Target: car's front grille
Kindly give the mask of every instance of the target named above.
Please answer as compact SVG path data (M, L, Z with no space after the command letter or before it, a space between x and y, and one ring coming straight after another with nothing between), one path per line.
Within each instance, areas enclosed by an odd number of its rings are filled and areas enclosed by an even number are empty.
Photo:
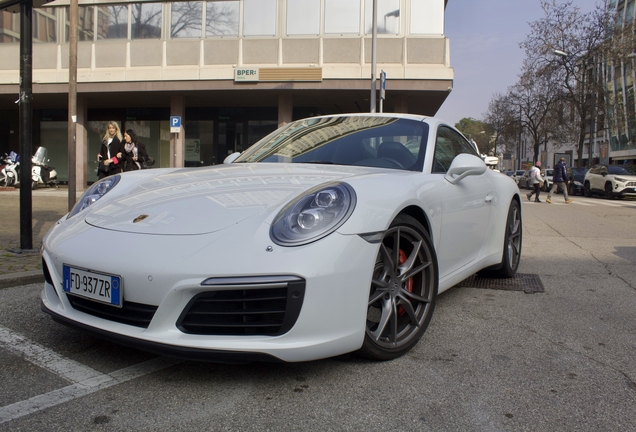
M636 187L636 182L631 181L626 183L626 187Z
M263 335L272 336L284 334L292 328L299 315L305 293L305 280L294 276L266 276L268 277L209 278L201 284L211 290L196 295L187 305L177 323L177 327L184 333L206 335Z
M104 319L121 323L138 327L147 328L157 309L157 306L143 304L124 301L121 308L116 307L71 295L66 294L73 308L79 311Z

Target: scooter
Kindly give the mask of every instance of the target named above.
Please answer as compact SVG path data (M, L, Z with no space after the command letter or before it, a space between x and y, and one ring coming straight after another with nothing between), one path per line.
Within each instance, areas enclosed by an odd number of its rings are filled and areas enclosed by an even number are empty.
M51 161L47 158L47 149L44 147L39 147L32 158L32 176L31 183L32 189L36 189L39 184L42 184L46 186L51 186L59 187L57 183L57 173L54 167L49 166L47 162Z
M6 164L2 170L0 174L0 185L7 187L18 186L20 182L19 179L19 175L20 157L16 152L11 151L4 161Z

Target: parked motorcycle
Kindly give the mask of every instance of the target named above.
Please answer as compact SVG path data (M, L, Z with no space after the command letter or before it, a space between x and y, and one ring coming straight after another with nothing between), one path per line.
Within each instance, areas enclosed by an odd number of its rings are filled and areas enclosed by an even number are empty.
M32 189L36 189L38 185L42 184L46 186L51 186L59 187L57 183L57 173L54 167L49 166L47 162L51 161L47 158L47 149L44 147L39 147L32 158L32 176L31 183Z
M20 155L12 151L11 151L4 161L5 165L0 173L0 185L7 187L18 186L20 182L19 177Z

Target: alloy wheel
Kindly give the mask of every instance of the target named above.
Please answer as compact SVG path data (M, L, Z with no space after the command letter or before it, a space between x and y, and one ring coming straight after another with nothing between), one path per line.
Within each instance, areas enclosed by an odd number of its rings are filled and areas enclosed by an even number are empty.
M385 232L375 264L368 304L365 345L363 355L378 359L390 359L401 355L415 345L427 327L433 312L438 283L436 256L429 239L413 227L405 224L398 224Z

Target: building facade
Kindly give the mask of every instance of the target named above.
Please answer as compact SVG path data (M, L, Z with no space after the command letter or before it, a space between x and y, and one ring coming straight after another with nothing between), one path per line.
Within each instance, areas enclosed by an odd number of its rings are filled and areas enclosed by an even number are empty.
M80 0L77 87L77 170L84 172L85 183L95 181L96 157L108 121L117 120L122 130L134 129L160 167L220 164L228 153L243 150L284 123L311 115L370 111L372 44L372 0L245 0L166 2L137 1L113 4L112 0ZM386 72L386 97L382 105L384 111L434 115L452 89L453 75L449 55L449 42L444 33L445 0L377 0L377 73ZM67 124L69 45L68 0L57 0L33 11L33 147L47 146L52 165L56 166L61 180L67 179ZM18 151L18 109L15 103L19 93L19 15L4 11L0 14L0 152ZM181 134L170 134L170 116L181 117Z
M605 72L607 87L607 104L608 108L606 117L607 125L605 145L598 146L597 151L599 161L622 164L636 162L636 102L634 95L635 64L636 60L632 54L619 61L615 61L606 65ZM633 26L636 18L635 0L608 0L608 8L615 13L618 19L618 23L625 28Z

